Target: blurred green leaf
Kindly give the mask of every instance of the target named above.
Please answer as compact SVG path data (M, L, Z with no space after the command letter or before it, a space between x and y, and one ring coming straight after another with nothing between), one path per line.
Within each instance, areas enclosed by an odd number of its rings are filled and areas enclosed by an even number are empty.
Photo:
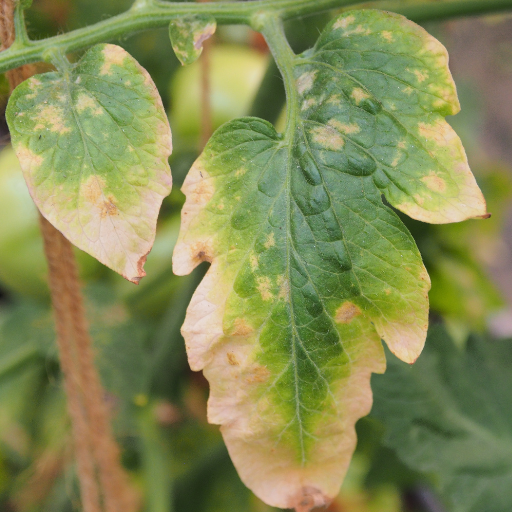
M512 364L512 343L508 341L490 342L474 336L470 338L464 351L458 350L442 326L433 326L430 331L424 352L413 366L406 365L388 353L388 369L386 374L371 377L375 400L372 415L384 422L386 429L384 444L394 449L402 460L412 468L432 475L437 481L441 494L451 503L450 512L503 512L509 509L512 502L512 380L509 370Z

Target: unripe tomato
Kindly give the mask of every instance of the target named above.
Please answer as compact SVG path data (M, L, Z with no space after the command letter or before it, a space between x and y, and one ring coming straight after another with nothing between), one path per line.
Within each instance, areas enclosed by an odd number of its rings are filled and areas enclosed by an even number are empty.
M38 215L37 210L29 193L17 158L12 148L8 146L0 152L0 285L7 289L31 298L45 298L49 296L47 280L47 266L43 250L42 238L40 233ZM101 268L101 264L87 254L76 250L81 276L87 278L97 274Z
M218 45L212 47L210 55L210 78L212 121L214 130L222 124L230 120L247 114L264 74L268 60L266 56L259 52L244 46L230 45ZM191 143L197 142L201 125L201 68L200 59L192 64L178 69L172 79L170 89L170 97L171 107L169 112L174 136Z

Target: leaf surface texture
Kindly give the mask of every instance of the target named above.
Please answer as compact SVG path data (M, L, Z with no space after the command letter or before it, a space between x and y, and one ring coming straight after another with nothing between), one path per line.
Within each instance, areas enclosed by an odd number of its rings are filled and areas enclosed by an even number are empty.
M412 236L383 198L415 218L438 223L485 215L485 203L468 166L461 142L443 118L458 111L458 103L444 47L418 26L397 15L375 11L356 11L340 16L327 27L314 48L292 60L297 94L285 136L279 135L269 123L251 117L229 122L216 132L192 168L182 188L188 199L182 212L181 234L174 253L174 272L186 275L204 259L212 265L191 301L183 329L191 368L203 371L211 386L208 420L220 424L227 446L244 483L270 505L306 511L329 502L337 493L355 446L354 423L371 409L370 373L384 371L385 361L380 338L402 359L412 364L422 351L427 329L429 280Z

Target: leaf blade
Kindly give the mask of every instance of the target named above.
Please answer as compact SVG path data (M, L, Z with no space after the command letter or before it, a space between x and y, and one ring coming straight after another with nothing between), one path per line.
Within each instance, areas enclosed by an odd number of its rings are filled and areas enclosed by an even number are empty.
M293 69L299 98L285 136L278 135L270 124L250 117L227 123L216 132L192 168L182 188L187 198L182 214L182 226L173 257L174 272L186 274L204 260L212 264L189 305L183 329L190 363L194 370L203 370L211 385L208 420L219 425L241 479L261 498L274 506L304 510L326 504L337 493L355 446L354 424L371 406L371 392L367 382L371 373L384 372L381 336L396 355L412 364L423 349L427 328L429 279L411 235L392 210L382 202L382 193L390 200L396 199L382 170L384 159L393 159L406 129L382 105L383 100L344 75L347 65L339 48L327 63L324 48L330 37L353 45L350 55L361 55L374 44L362 22L394 30L398 19L409 27L403 18L375 11L359 11L343 15L329 25L314 49L294 58ZM454 99L438 107L448 113L457 109ZM411 43L423 43L424 33L418 26ZM406 101L402 117L409 115L418 126L418 114L408 114ZM416 150L415 158L426 157L427 149ZM392 177L401 184L402 175L394 169ZM472 217L475 211L469 205L464 214ZM415 166L412 170L419 175L426 169ZM339 34L352 24L354 32ZM482 195L473 180L473 193Z
M88 51L76 66L67 73L47 73L27 80L14 91L8 106L7 116L15 149L31 194L42 214L73 243L136 284L145 274L143 267L146 256L152 247L159 208L163 198L169 193L172 183L167 159L172 149L171 133L158 92L147 72L124 50L114 45L97 45Z

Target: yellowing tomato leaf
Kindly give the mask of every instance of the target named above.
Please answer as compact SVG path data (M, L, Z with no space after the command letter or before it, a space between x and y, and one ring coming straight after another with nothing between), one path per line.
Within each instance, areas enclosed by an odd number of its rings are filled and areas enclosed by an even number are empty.
M427 330L429 279L413 239L394 211L382 202L382 194L396 207L419 219L438 223L486 215L485 202L468 167L462 144L443 118L459 109L444 47L420 27L397 15L370 10L347 13L334 20L325 30L314 48L292 59L297 95L288 99L292 110L284 137L267 122L250 117L227 123L214 134L187 177L182 191L187 195L180 236L174 254L174 272L184 275L205 259L212 265L192 299L183 328L191 367L203 371L210 382L209 420L220 425L230 453L243 481L262 499L275 506L306 511L325 504L336 495L355 446L354 423L371 409L370 375L386 368L381 337L402 360L413 363L422 350Z
M167 159L172 149L171 132L159 94L148 73L124 50L118 46L106 44L92 47L76 65L67 70L34 76L17 87L9 100L7 116L13 144L31 195L42 214L74 244L136 284L145 274L143 266L154 240L157 217L162 200L170 191L172 179Z
M173 49L177 57L183 65L191 64L201 55L204 41L211 37L215 33L216 27L216 20L210 15L196 15L194 16L185 16L174 19L170 22L169 29L169 33Z

